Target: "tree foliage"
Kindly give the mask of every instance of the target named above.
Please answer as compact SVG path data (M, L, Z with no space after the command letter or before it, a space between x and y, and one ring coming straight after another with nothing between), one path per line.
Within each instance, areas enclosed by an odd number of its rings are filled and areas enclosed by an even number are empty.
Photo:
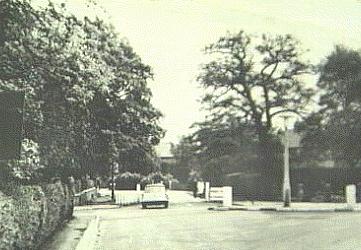
M303 59L303 52L298 41L290 35L273 35L264 34L260 36L249 35L242 31L235 34L227 34L205 48L205 52L211 60L204 65L198 79L207 92L202 101L208 109L209 114L205 122L198 124L197 130L192 136L192 140L196 149L198 159L202 159L203 174L206 178L221 181L221 177L233 172L253 173L261 173L264 178L263 188L269 191L281 182L282 148L280 142L274 132L274 120L277 115L288 113L301 114L313 94L312 89L305 86L304 76L312 73L312 66Z
M179 180L185 184L188 180L190 171L198 172L198 174L201 170L201 165L200 160L197 155L196 147L189 136L187 137L184 136L177 145L172 144L171 148L171 152L175 159L175 164L172 169L172 174Z
M311 73L310 64L302 60L302 52L297 41L290 35L282 35L272 36L264 34L259 38L246 34L243 30L236 34L229 34L220 38L217 42L206 47L205 52L216 58L204 65L199 79L204 88L210 91L202 101L207 104L214 118L222 120L228 116L239 118L243 121L254 125L259 136L272 130L274 117L282 113L290 112L300 113L307 103L312 94L312 90L306 87L300 76Z
M317 84L321 94L319 102L320 110L313 113L302 123L297 126L300 131L305 131L304 146L304 154L316 164L321 160L330 159L336 162L336 165L340 167L354 167L359 165L361 158L360 136L361 126L361 56L360 52L340 46L336 46L334 50L318 67L320 76Z
M192 140L196 147L196 151L203 164L202 172L204 179L208 180L217 185L222 185L224 177L228 174L238 172L246 173L255 171L258 167L257 146L257 136L252 128L244 124L227 123L227 122L220 124L203 122L205 123L199 124L199 128L192 136Z
M258 153L259 143L255 129L248 124L227 121L220 124L212 122L204 122L197 125L195 132L189 136L182 139L178 145L174 146L173 151L176 161L174 176L184 182L189 181L200 180L209 181L214 186L230 185L231 176L256 176L262 173L266 173L264 167L261 163L263 162ZM282 173L282 147L276 135L269 137L268 145L271 151L269 155L273 157L267 159L271 162L267 166L270 170L266 180L273 189L268 189L268 193L264 193L260 186L266 186L265 182L259 183L252 183L253 187L247 187L253 190L257 189L258 198L268 198L273 197L280 192L280 185Z
M1 24L0 47L0 90L25 90L26 98L24 124L25 137L39 144L41 161L45 168L45 175L62 175L107 174L111 161L119 161L124 170L149 173L154 165L155 152L153 148L164 134L157 121L162 114L150 104L151 94L146 81L152 77L151 67L142 63L140 58L127 43L121 40L113 27L98 18L92 19L85 17L81 19L69 12L64 4L59 6L49 2L49 6L36 8L27 0L1 0L0 9Z

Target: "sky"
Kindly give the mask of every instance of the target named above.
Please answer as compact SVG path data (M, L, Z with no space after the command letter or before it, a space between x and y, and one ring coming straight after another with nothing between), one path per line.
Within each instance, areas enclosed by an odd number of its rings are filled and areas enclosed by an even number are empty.
M293 34L302 44L302 48L309 50L305 57L314 63L318 63L332 51L335 45L340 44L353 48L361 48L361 0L300 0L296 1L288 0L143 0L105 0L99 1L97 7L84 8L84 0L58 0L67 3L71 10L80 14L86 12L98 15L112 23L122 38L126 38L145 64L149 64L154 70L154 79L148 83L153 93L152 103L165 115L160 122L161 126L167 131L165 136L157 150L160 156L169 155L169 144L178 142L181 137L190 133L190 126L195 122L203 121L205 114L201 109L200 99L203 92L196 79L200 72L201 64L207 62L202 50L207 45L214 42L228 31L232 33L243 30L248 33L257 34L267 33L272 34ZM311 78L306 81L310 86L315 84L316 78Z

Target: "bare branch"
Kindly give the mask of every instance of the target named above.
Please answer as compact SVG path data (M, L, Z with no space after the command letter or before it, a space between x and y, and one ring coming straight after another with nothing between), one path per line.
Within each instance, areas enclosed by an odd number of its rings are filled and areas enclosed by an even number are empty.
M304 117L304 114L301 113L305 113L299 110L293 109L285 109L277 111L276 111L273 113L269 115L272 117L273 117L282 113L292 113L296 114L301 117Z

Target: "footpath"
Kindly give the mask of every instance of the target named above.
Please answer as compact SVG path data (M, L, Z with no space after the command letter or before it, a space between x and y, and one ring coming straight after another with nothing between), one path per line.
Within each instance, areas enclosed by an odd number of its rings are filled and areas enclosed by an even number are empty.
M56 232L44 245L42 245L40 250L47 250L51 249L62 250L69 250L80 249L76 247L85 234L85 232L89 227L90 225L94 224L94 217L90 216L79 216L75 217Z
M233 205L231 207L215 206L210 207L209 210L218 211L263 211L286 212L361 212L361 204L359 203L354 204L340 203L322 203L300 202L294 202L288 207L284 207L282 202L258 202L245 201L241 202L233 202Z
M99 229L99 217L103 210L112 209L121 209L120 204L113 204L110 203L106 204L96 204L81 206L76 206L74 209L74 218L62 227L40 250L46 250L50 249L55 250L89 250L96 249L97 242L96 242ZM172 204L179 204L200 202L204 202L204 199L196 198L192 197L192 192L169 190L167 193ZM134 190L124 191L116 190L115 192L116 196L121 195L132 200L139 195ZM100 191L101 197L110 197L111 190L105 189L101 189Z

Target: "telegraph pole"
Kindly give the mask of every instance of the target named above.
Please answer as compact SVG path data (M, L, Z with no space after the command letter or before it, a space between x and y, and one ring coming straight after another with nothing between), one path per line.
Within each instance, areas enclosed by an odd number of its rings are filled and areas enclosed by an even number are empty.
M114 203L115 201L115 185L114 174L118 174L119 172L119 165L116 161L112 161L110 166L111 176L111 199ZM111 153L109 156L111 160L113 160L117 158L116 156L117 148L114 142L114 136L116 133L116 132L108 130L101 130L104 134L109 136L111 149Z
M119 164L117 162L113 162L111 166L111 179L112 183L111 198L114 203L115 199L115 185L114 174L117 173L115 174L119 173Z
M287 126L287 122L290 117L285 115L286 116L282 116L284 120L285 133L283 142L284 144L284 169L283 188L283 195L284 207L289 207L291 204L291 189L290 180L289 161L289 135Z
M115 193L114 188L115 190L114 183L114 163L112 163L111 168L111 199L113 203L115 200Z

